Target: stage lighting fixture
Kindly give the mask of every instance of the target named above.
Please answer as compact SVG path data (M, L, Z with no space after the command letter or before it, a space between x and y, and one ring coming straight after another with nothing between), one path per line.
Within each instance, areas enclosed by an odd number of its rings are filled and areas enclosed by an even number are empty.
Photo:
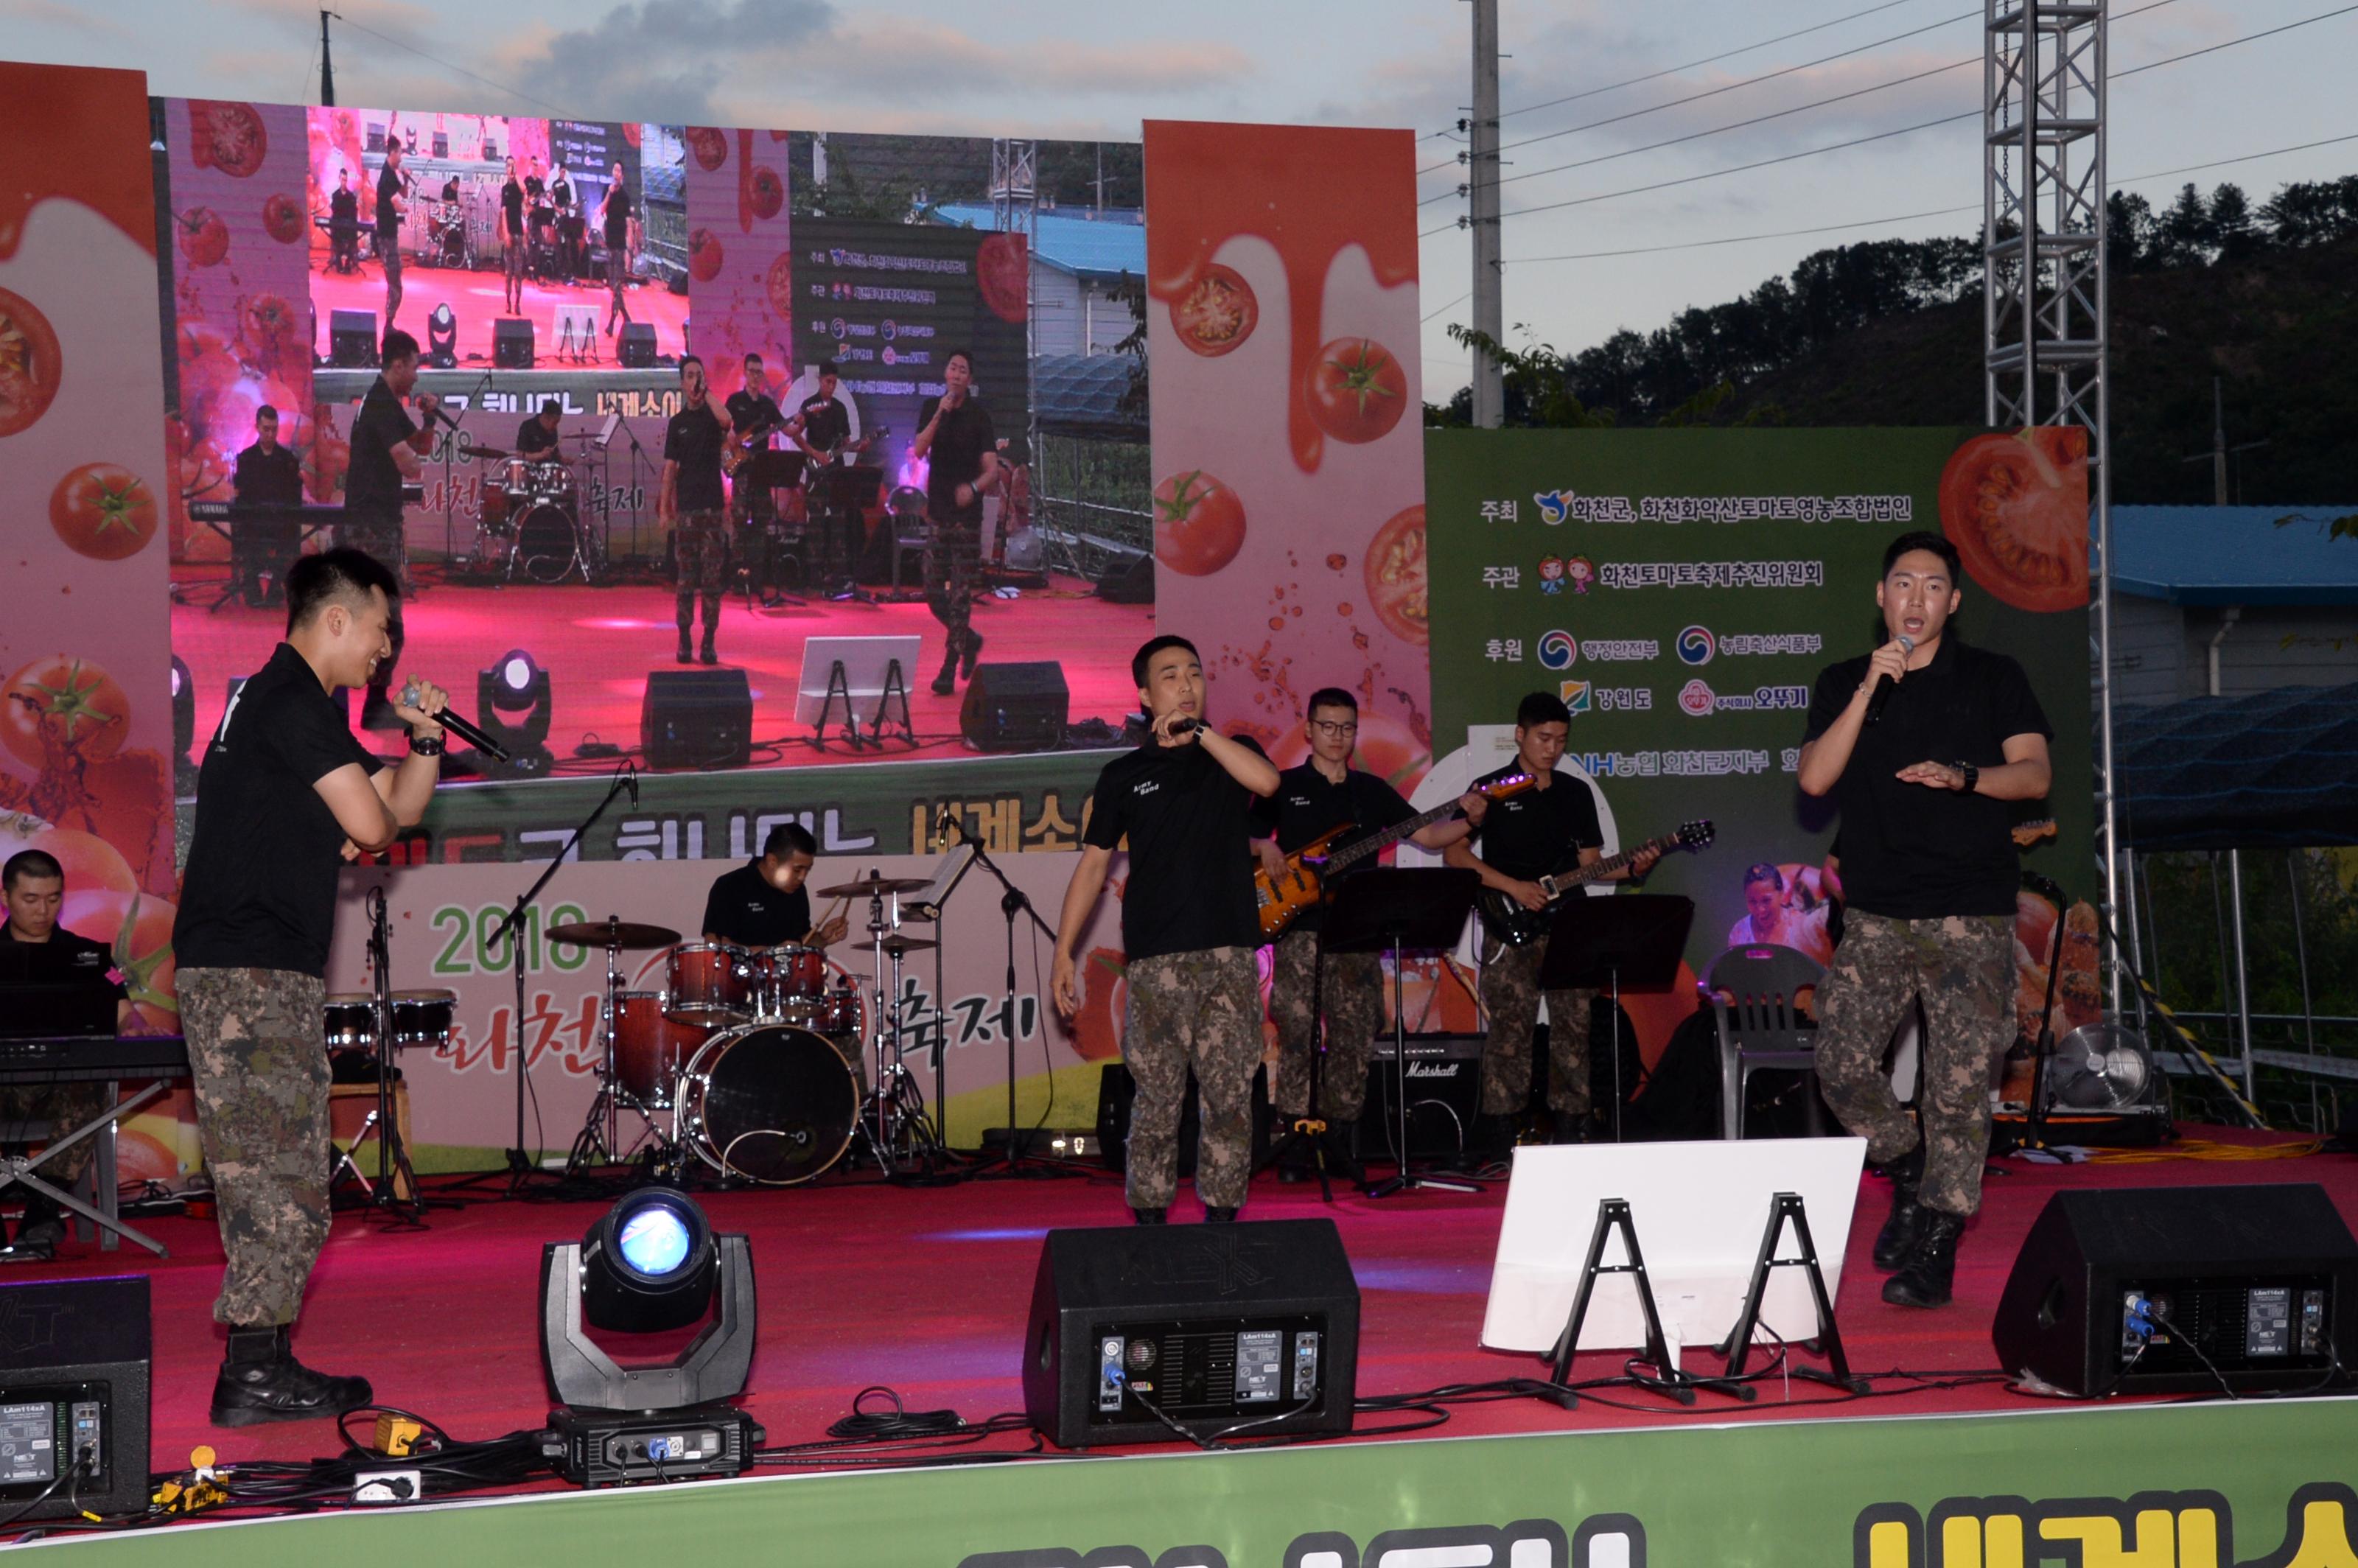
M456 368L458 362L456 349L459 324L448 302L438 303L427 322L427 338L426 362L429 368L445 369Z
M503 654L478 676L477 711L479 723L511 752L511 761L502 763L484 759L487 772L492 777L537 777L547 773L555 760L546 744L552 716L550 676L527 652L518 647Z
M546 1246L542 1275L542 1348L550 1386L562 1405L549 1418L561 1444L558 1471L584 1487L738 1474L764 1435L747 1415L725 1401L745 1390L755 1335L755 1292L749 1241L742 1235L716 1235L695 1201L673 1188L647 1187L627 1194L597 1220L579 1243ZM708 1314L711 1319L686 1349L668 1361L624 1368L588 1337L585 1325L612 1335L659 1334L686 1328Z

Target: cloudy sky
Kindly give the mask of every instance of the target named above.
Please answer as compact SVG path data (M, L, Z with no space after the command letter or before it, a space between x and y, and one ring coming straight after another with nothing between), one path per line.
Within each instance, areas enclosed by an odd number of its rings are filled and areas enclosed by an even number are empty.
M1410 126L1419 132L1427 393L1437 400L1466 379L1465 355L1445 339L1469 278L1453 125L1467 99L1469 6L1456 0L1197 0L1184 8L1101 0L644 0L525 5L516 0L340 0L334 55L340 101L352 104L820 129L1133 139L1145 117ZM1722 171L1974 110L1981 91L1975 0L1501 0L1508 321L1566 350L1738 294L1817 247L1855 239L1970 232L1979 219L1980 155L1971 122L1909 133L1740 173ZM2163 202L2180 181L2237 180L2257 199L2285 181L2358 170L2358 139L2190 173L2164 172L2358 133L2347 77L2358 58L2358 5L2326 0L2114 0L2114 72L2298 23L2283 32L2120 79L2113 91L2113 178ZM26 59L137 67L166 94L316 102L318 9L301 0L0 0L5 53Z

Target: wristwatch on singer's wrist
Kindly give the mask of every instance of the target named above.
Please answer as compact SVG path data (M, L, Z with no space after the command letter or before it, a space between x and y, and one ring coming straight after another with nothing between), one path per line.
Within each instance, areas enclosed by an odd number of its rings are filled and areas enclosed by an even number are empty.
M1962 776L1963 782L1962 787L1963 793L1972 794L1976 791L1979 774L1979 768L1970 762L1959 761L1951 764Z
M413 729L409 736L409 750L413 755L438 756L444 753L446 746L445 733L438 732L430 736L421 736Z

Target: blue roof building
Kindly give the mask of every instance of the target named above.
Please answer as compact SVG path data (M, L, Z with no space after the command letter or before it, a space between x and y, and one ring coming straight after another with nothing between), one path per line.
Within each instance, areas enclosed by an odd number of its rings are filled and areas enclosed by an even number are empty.
M2332 538L2331 520L2358 513L2358 506L2115 506L2113 510L2115 610L2114 662L2117 700L2131 704L2168 704L2213 692L2229 697L2290 687L2332 687L2358 681L2358 538Z
M1036 213L1033 248L1032 284L1036 355L1108 355L1138 327L1141 318L1121 291L1125 278L1135 287L1142 285L1146 250L1143 214L1132 210L1084 211L1043 209ZM929 209L933 221L956 226L988 229L997 227L989 203L953 202Z

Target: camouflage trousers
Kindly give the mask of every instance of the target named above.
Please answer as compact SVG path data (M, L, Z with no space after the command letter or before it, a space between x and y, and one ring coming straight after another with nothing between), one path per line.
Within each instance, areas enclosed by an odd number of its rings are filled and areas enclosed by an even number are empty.
M1270 1012L1278 1031L1281 1054L1272 1099L1279 1112L1293 1116L1308 1108L1310 1079L1316 1051L1314 988L1327 1022L1325 1069L1319 1084L1319 1111L1330 1120L1356 1120L1363 1109L1371 1045L1383 1019L1383 976L1377 954L1325 954L1321 965L1318 934L1299 929L1286 933L1274 946Z
M725 589L730 560L729 524L724 511L680 512L673 533L676 592L684 608L691 594L700 593L713 600Z
M1136 1086L1125 1159L1127 1199L1134 1209L1167 1208L1176 1191L1177 1138L1188 1074L1193 1069L1198 1094L1200 1129L1195 1180L1199 1197L1206 1207L1241 1207L1250 1173L1252 1077L1263 1049L1257 971L1251 948L1224 946L1131 960L1127 964L1123 1055Z
M1825 1098L1847 1130L1870 1141L1866 1158L1879 1164L1898 1158L1918 1145L1920 1132L1881 1067L1881 1057L1904 1008L1920 995L1927 1024L1920 1055L1917 1101L1926 1154L1920 1197L1925 1206L1963 1217L1977 1210L1990 1127L1988 1092L1991 1064L2012 1038L2013 917L2005 914L1903 920L1852 911L1818 999L1817 1076Z
M25 1123L38 1121L48 1126L45 1142L61 1137L104 1113L110 1104L103 1083L62 1083L0 1091L0 1143L12 1146L31 1141L25 1135ZM103 1130L78 1142L39 1166L33 1173L55 1187L70 1191L87 1172L95 1154L98 1139L110 1135ZM21 1198L30 1190L19 1187L5 1195Z
M205 1159L211 1178L226 1266L213 1315L222 1324L247 1327L292 1324L299 1310L306 1282L330 1229L330 1070L320 1036L325 985L318 979L280 969L201 968L179 970L177 982Z
M1488 1115L1510 1115L1522 1109L1529 1098L1533 1062L1533 1039L1539 1006L1544 994L1550 1017L1548 1104L1551 1109L1576 1118L1587 1115L1591 1102L1588 1044L1594 994L1593 989L1541 990L1537 982L1549 944L1544 936L1517 948L1485 935L1477 994L1489 1022L1482 1056L1480 1111Z
M968 625L979 554L979 521L931 520L925 566L925 592L928 608L948 631L947 646L952 654L962 650Z

